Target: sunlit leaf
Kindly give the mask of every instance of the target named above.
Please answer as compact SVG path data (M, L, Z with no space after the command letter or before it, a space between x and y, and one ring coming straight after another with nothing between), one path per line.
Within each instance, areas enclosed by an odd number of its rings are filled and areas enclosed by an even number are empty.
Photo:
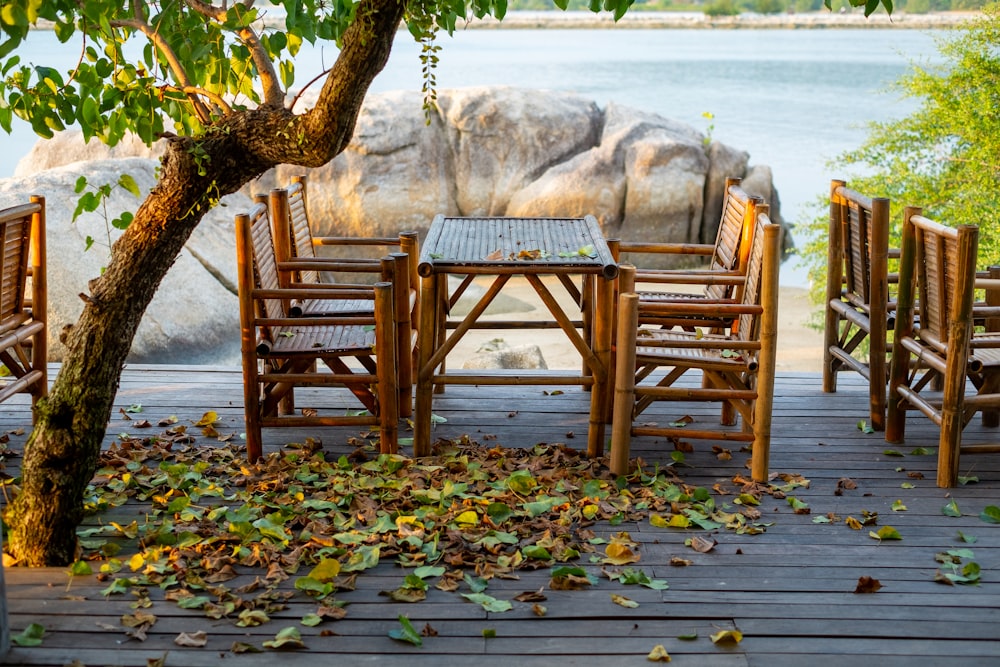
M623 595L619 595L616 593L611 593L611 601L621 607L625 607L629 609L634 609L639 606L639 603Z
M295 626L290 626L283 629L276 634L273 640L264 641L262 644L265 648L280 649L302 649L306 648L301 638L301 634Z
M899 532L894 528L890 526L881 526L878 531L870 531L868 536L878 540L901 540L902 538Z
M741 643L743 636L739 630L724 630L710 635L711 641L717 645L735 645Z
M663 645L656 645L649 653L647 656L647 661L660 662L671 662L671 657Z

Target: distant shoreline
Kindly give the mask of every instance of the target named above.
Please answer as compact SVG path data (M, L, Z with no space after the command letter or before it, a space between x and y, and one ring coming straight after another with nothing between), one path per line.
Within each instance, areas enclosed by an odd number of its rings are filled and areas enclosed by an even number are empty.
M979 16L980 12L947 12L919 14L894 13L891 17L881 12L866 18L861 10L842 14L823 11L819 12L766 15L748 13L727 17L710 17L702 13L690 12L670 12L630 11L616 23L608 12L597 14L587 11L552 11L513 11L508 13L502 21L489 17L462 25L457 29L926 29L942 29L960 26Z

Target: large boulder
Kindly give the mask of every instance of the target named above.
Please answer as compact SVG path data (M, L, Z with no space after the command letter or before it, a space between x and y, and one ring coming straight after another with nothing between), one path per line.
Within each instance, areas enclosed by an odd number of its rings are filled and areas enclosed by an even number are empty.
M223 198L222 204L205 215L165 278L143 317L128 360L132 362L169 363L214 363L235 364L239 363L239 332L233 221L235 212L249 209L251 202L244 194L238 194ZM74 192L75 182L84 175L92 186L116 182L123 172L134 178L144 198L156 182L157 160L135 157L78 162L19 178L0 179L0 208L25 202L31 193L46 197L49 346L51 361L61 361L66 350L58 339L64 327L76 322L84 305L80 295L89 293L88 283L100 275L109 258L109 247L122 233L107 222L126 211L135 211L141 201L121 188L115 188L107 201L107 221L101 213L82 214L74 223L72 218L79 195ZM87 251L87 238L93 239L93 246Z

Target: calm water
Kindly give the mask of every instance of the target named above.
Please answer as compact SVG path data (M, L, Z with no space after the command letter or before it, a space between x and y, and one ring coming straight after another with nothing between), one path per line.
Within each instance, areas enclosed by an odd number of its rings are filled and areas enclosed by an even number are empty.
M812 215L812 203L827 192L829 179L844 174L826 166L829 159L861 143L865 122L901 116L911 109L913 103L886 89L913 63L936 58L935 32L909 30L470 30L440 38L443 49L437 73L438 88L501 85L572 91L594 99L601 105L612 101L680 120L711 134L715 138L750 153L752 164L770 164L781 200L783 218L792 223ZM372 91L421 88L419 48L406 32L399 33L388 68L377 78ZM35 141L26 124L12 135L0 160L0 177L10 176L17 161ZM297 81L306 83L337 55L333 48L316 48L300 60ZM804 283L804 273L791 266L783 267L783 284ZM52 53L54 37L48 45L39 45L34 53ZM34 60L32 52L24 51L21 59ZM702 116L705 112L715 115L711 122Z

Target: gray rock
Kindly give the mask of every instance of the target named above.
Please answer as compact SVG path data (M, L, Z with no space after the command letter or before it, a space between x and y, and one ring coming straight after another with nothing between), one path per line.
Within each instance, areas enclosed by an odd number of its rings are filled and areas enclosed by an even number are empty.
M467 359L463 365L463 369L548 369L539 345L529 345L509 346L500 339L496 339L489 344L480 348L476 355Z
M132 362L173 363L220 363L235 364L239 362L239 332L233 221L236 211L249 209L251 202L242 194L226 197L221 204L205 216L161 284L140 325L128 360ZM114 183L123 172L132 175L144 196L155 184L156 159L126 158L73 163L21 178L0 179L0 207L23 203L31 193L46 196L49 345L51 361L62 360L65 350L58 338L63 327L76 322L84 305L78 294L89 292L88 281L98 277L109 258L109 246L122 232L110 227L99 213L83 214L74 223L71 218L79 196L73 192L77 178L85 175L91 184ZM112 220L124 211L135 211L141 201L122 189L116 189L108 201L108 214ZM95 239L92 248L85 250L87 237Z

